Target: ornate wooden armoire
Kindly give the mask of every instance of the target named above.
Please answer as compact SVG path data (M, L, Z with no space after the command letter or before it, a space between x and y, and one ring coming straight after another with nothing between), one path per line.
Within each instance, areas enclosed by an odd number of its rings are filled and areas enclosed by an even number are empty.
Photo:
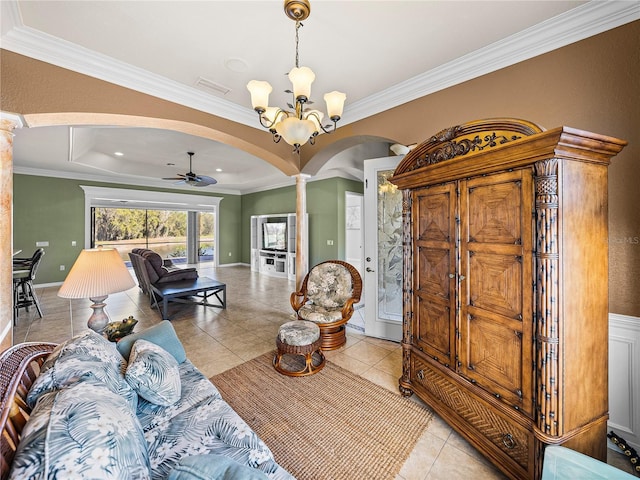
M390 180L402 189L404 226L403 373L399 383L402 394L416 394L510 478L540 479L545 445L561 444L604 461L606 457L606 424L608 417L608 245L607 168L610 161L627 143L621 140L566 127L546 131L531 122L513 119L489 119L445 129L406 154Z

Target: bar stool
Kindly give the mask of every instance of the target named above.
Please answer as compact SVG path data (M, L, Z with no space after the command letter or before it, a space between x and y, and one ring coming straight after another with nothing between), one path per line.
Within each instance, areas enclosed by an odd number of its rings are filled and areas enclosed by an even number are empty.
M14 325L16 324L20 308L24 308L28 311L29 307L34 305L40 317L43 317L42 311L33 284L38 268L44 254L44 249L41 248L36 251L32 257L28 259L24 258L13 258L13 289Z

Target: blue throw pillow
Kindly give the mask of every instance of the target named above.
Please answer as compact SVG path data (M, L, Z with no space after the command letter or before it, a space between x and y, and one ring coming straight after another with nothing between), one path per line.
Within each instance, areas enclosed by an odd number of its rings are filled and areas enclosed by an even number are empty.
M121 339L117 344L117 348L121 355L128 361L134 343L139 339L147 340L161 347L172 355L176 360L179 365L186 360L186 353L182 344L179 339L171 322L167 320L164 320L158 324L143 331L129 335Z
M180 461L169 474L168 480L235 480L239 479L246 480L264 480L269 478L264 473L257 469L242 465L230 458L222 455L210 454L199 455L184 457Z
M172 405L180 399L181 393L181 380L177 362L174 357L161 347L143 339L139 339L133 346L125 375L125 379L134 390L142 397L148 401L157 405L166 406Z

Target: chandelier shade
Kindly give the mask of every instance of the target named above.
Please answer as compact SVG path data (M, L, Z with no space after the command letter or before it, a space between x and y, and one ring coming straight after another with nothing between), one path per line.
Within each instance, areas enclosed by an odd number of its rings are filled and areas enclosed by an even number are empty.
M278 143L282 139L294 147L294 152L299 153L300 146L308 142L313 144L316 138L321 132L332 133L337 127L337 123L342 117L346 94L336 91L325 94L324 98L327 108L327 116L334 124L322 125L324 114L318 110L306 110L306 105L311 104L311 86L315 78L314 72L308 67L300 67L298 51L299 41L298 30L302 25L300 21L306 19L310 12L310 5L308 0L285 0L284 5L287 16L296 21L296 52L295 67L290 70L288 77L292 85L292 90L285 90L293 95L293 104L287 105L294 111L268 106L269 95L272 91L272 86L266 81L251 80L247 85L251 98L252 107L258 113L260 124L272 133L274 142Z
M333 91L324 95L324 99L326 103L328 116L333 120L335 118L339 119L342 115L343 111L344 103L346 99L346 95L343 93L337 91Z
M304 99L305 103L311 96L311 85L315 79L315 74L309 67L301 67L299 68L295 67L289 72L288 77L293 86L293 93L295 100Z
M248 83L247 87L250 92L252 105L254 109L266 109L268 104L269 96L272 91L272 86L268 82L264 81L253 80Z
M313 121L304 119L301 120L295 117L288 117L274 125L277 133L291 146L303 145L316 130L315 124Z

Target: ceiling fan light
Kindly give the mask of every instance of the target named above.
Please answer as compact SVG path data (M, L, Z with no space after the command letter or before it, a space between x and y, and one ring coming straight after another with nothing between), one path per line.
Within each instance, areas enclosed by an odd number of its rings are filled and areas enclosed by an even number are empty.
M309 67L293 67L289 73L288 77L293 86L294 98L297 100L307 101L311 96L311 85L315 79L315 74Z
M346 94L337 91L333 91L324 95L324 99L326 103L327 107L327 113L330 119L335 122L341 118L343 111L344 105L346 98Z
M252 107L256 110L265 110L268 106L269 95L272 91L272 87L269 83L265 81L252 80L247 84L247 88L251 95Z
M294 146L299 145L303 145L308 141L310 136L315 132L315 125L313 121L309 120L301 120L295 117L288 117L276 124L275 128L278 134L290 145Z

